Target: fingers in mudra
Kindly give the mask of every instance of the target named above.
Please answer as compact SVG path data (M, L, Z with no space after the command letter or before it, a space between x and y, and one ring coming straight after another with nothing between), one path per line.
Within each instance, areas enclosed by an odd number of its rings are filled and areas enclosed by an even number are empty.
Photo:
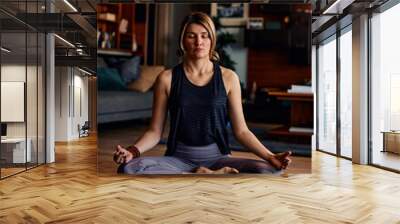
M124 155L120 153L115 153L114 156L114 160L117 164L121 164L124 160Z
M125 153L123 149L120 145L118 145L115 150L113 158L114 162L116 162L118 164L124 163L126 159L126 157Z
M291 155L291 151L287 151L287 152L280 153L276 155L276 157L281 163L281 167L282 169L286 169L287 167L291 162L291 160L289 156Z

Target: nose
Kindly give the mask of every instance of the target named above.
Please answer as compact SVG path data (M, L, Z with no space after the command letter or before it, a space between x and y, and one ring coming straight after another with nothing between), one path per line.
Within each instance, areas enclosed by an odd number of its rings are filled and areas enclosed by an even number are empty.
M197 36L195 40L195 42L196 46L200 45L202 42L202 38L199 36Z

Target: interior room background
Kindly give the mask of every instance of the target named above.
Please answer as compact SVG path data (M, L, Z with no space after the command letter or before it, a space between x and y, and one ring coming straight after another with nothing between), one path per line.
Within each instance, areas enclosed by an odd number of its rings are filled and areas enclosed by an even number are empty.
M1 48L0 57L0 67L1 113L0 117L1 121L0 168L0 176L1 178L33 168L45 162L45 88L45 35L39 30L27 25L22 22L15 21L13 17L2 10L0 13L1 20L0 27L0 44ZM32 13L37 13L37 7L28 7L25 3L19 6ZM6 20L14 21L14 23L5 23Z
M98 87L98 106L97 110L98 130L98 167L100 173L115 173L117 165L112 161L112 154L117 144L126 145L132 144L146 128L151 117L152 101L152 86L158 74L165 68L171 68L179 62L176 52L177 48L177 38L181 22L185 16L194 11L202 11L213 17L217 26L218 44L217 49L222 57L221 64L234 70L239 76L242 88L243 104L246 119L251 130L271 151L278 152L291 149L298 160L298 166L293 166L293 172L309 172L311 165L311 142L313 131L313 100L311 76L311 6L307 4L281 5L244 4L214 4L97 4L97 24L98 58L97 65ZM167 124L164 135L159 145L145 155L162 155L166 146ZM250 156L246 150L230 135L230 145L235 153ZM243 10L235 16L234 11L238 9Z

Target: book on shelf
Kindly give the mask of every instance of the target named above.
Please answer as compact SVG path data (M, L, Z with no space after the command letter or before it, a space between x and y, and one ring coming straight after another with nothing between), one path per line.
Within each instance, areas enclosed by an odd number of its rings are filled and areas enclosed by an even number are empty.
M124 19L123 18L120 22L119 27L119 32L123 34L127 33L128 29L128 24L129 24L128 20Z
M288 89L288 93L312 93L312 87L307 85L291 85L291 87L292 88Z
M98 15L98 19L103 20L114 22L116 21L116 15L112 13L108 13L109 12L105 13L99 13Z
M296 132L309 133L313 133L313 128L307 127L297 127L293 126L289 128L289 132Z
M98 48L97 50L97 54L104 55L122 56L132 56L133 54L133 52L131 52L128 50L115 49L107 48Z

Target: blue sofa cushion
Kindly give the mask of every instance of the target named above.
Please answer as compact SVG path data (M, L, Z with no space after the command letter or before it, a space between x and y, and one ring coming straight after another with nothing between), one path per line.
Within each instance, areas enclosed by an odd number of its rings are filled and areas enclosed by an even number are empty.
M124 82L119 74L117 69L112 68L108 68L102 67L104 68L97 68L98 85L98 89L101 90L126 90L126 87Z
M142 59L138 56L136 56L122 63L119 68L119 71L124 82L127 84L133 81L138 79L140 75L140 59Z

